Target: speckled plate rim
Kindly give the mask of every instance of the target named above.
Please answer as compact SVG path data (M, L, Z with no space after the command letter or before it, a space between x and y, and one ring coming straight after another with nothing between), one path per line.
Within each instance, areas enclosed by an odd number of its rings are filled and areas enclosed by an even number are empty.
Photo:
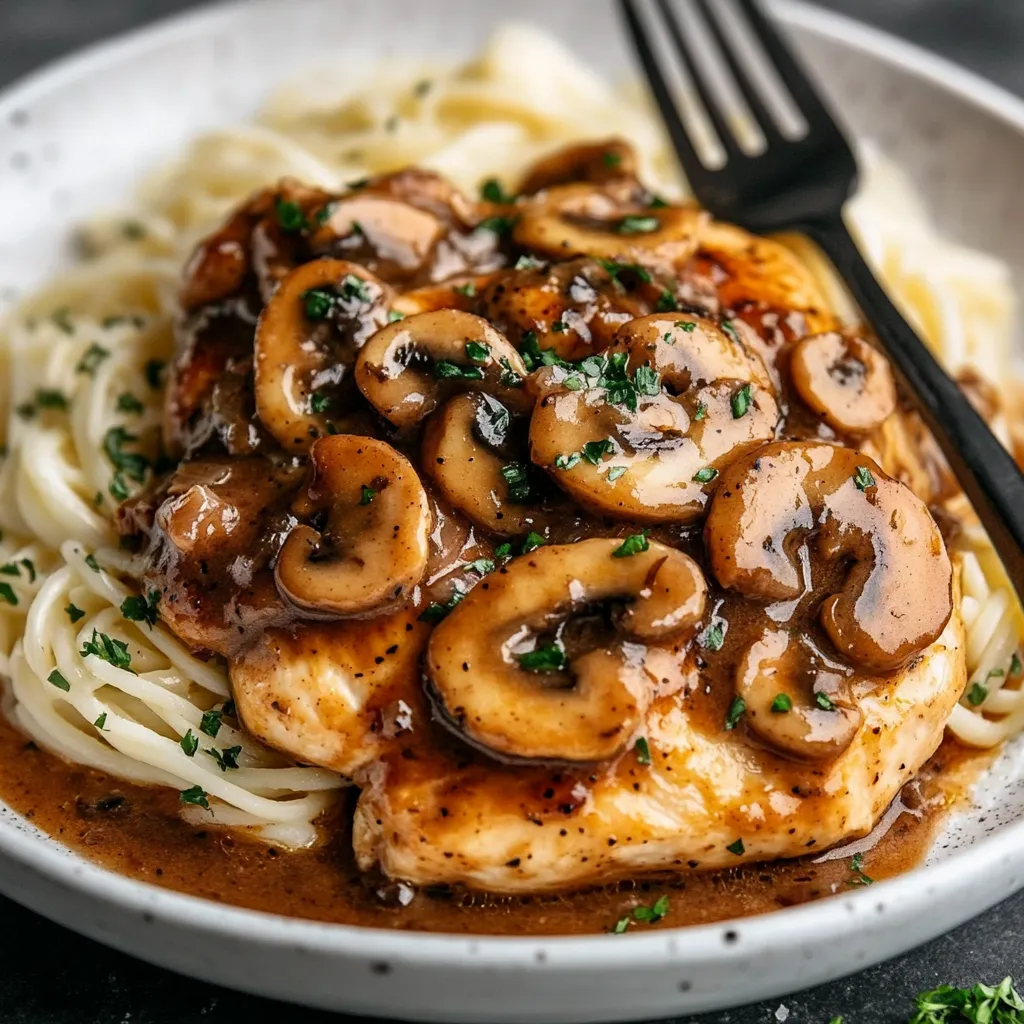
M34 905L23 889L24 880L34 876L59 891L74 892L138 916L148 924L159 923L253 944L421 967L450 967L454 962L496 969L548 971L571 968L592 972L637 965L749 962L787 946L804 950L869 931L884 916L886 929L905 927L911 937L902 949L926 940L981 912L1024 885L1024 867L1018 853L1024 846L1024 820L1006 826L940 862L912 870L903 876L815 903L739 920L617 936L545 937L463 936L325 924L226 906L124 877L93 865L40 834L32 835L0 819L0 856L18 869L11 874L0 861L0 887L13 899ZM793 0L774 0L773 9L783 22L891 64L979 108L1024 133L1024 100L947 60L852 19ZM95 74L128 52L143 52L170 39L207 35L251 6L270 6L278 0L239 0L183 13L86 48L25 77L0 93L0 118L8 117L22 106L81 77ZM861 957L844 971L850 973L896 952L890 943L886 951ZM787 991L791 985L764 986L764 995ZM920 919L929 914L935 927L920 928ZM125 948L114 935L102 939Z

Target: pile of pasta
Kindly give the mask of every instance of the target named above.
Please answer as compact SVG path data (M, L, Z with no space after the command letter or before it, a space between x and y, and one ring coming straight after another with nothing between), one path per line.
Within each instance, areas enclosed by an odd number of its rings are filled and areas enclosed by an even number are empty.
M469 192L491 177L511 186L525 165L573 140L620 135L637 149L642 179L667 198L686 194L660 124L639 89L616 90L552 38L524 25L499 29L478 58L461 66L417 66L400 61L358 79L313 74L278 91L256 122L198 137L180 158L145 179L131 208L85 224L79 234L84 259L22 303L4 324L0 340L5 448L0 469L0 670L11 679L14 719L41 745L68 759L129 780L178 788L185 812L222 825L255 829L270 840L297 847L315 840L315 823L345 780L328 771L295 766L247 738L234 719L223 665L197 659L161 625L147 596L138 592L133 560L118 550L111 520L118 503L144 486L155 470L166 363L171 358L179 271L196 241L251 192L286 175L334 191L347 181L414 164L439 171ZM868 146L865 185L850 214L866 251L902 307L953 371L972 364L997 381L1008 377L1013 298L1005 265L939 237L899 172ZM949 723L956 736L973 745L992 746L1024 727L1024 692L1003 685L1014 676L1024 624L1019 605L982 529L969 526L960 544L970 679L967 695ZM856 313L817 255L803 248L841 311Z

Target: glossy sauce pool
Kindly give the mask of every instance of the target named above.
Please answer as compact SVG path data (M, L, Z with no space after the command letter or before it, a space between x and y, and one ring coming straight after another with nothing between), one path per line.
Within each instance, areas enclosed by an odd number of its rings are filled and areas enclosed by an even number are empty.
M632 923L631 929L707 923L794 906L865 884L864 875L877 881L907 871L923 860L948 810L965 798L972 784L994 755L969 749L948 738L914 781L904 788L902 800L916 812L902 814L864 856L858 873L848 857L816 864L812 858L743 867L729 871L631 883L562 896L498 897L466 892L422 891L405 907L359 874L352 859L347 813L338 813L323 829L326 838L313 850L289 853L228 831L190 826L178 817L178 794L173 790L135 786L86 768L70 765L37 747L0 715L0 799L33 824L88 859L112 871L173 890L245 908L318 921L422 931L489 934L581 934L606 932L638 905L650 905L667 894L670 909L660 925Z

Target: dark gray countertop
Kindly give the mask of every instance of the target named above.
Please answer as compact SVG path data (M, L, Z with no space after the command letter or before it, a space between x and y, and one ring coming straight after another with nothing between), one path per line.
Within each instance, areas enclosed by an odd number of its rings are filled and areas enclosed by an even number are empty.
M85 940L0 897L0 1024L273 1024L301 1018L304 1024L324 1024L345 1018L289 1008L181 978ZM914 993L942 982L965 984L1016 974L1024 980L1024 892L975 921L913 953L847 979L799 995L693 1020L694 1024L772 1024L780 1004L788 1008L790 1024L825 1024L841 1013L847 1024L903 1024L908 1018ZM1024 93L1024 2L1020 0L824 0L821 5L857 16L940 52L1018 92ZM82 45L192 5L186 0L0 0L0 85Z

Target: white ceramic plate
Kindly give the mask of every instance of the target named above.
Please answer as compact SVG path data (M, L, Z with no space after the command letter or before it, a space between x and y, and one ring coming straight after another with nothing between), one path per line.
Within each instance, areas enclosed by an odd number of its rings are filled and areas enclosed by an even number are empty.
M526 939L407 934L310 923L230 908L159 889L105 872L76 857L0 805L0 889L14 899L93 938L175 970L252 992L350 1012L450 1021L577 1021L626 1020L722 1008L820 983L902 952L979 913L1024 884L1019 852L1024 842L1024 752L1009 750L978 789L979 809L952 822L925 867L897 879L811 905L733 923L610 937ZM0 96L0 305L45 278L64 257L70 226L84 213L117 200L141 172L203 129L247 119L275 81L314 63L397 53L467 55L481 44L495 18L510 14L548 26L612 76L626 71L628 59L610 4L589 0L519 0L513 7L470 0L264 0L208 9L105 44L35 75ZM1024 103L956 67L858 24L797 4L779 3L778 11L857 133L872 136L911 173L946 233L1004 257L1020 279L1024 270L1024 215L1018 204L1018 170L1024 163Z

